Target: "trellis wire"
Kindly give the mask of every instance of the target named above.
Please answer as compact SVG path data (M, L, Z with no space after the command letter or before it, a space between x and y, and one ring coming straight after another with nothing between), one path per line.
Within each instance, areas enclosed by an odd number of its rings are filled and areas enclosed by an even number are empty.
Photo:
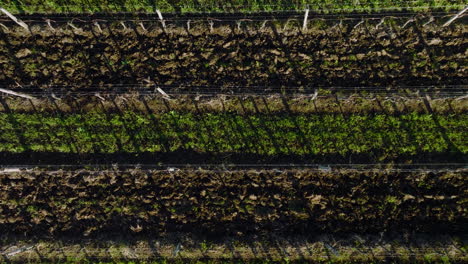
M463 4L443 5L421 5L416 6L412 5L398 6L393 6L365 7L361 7L367 4L365 2L360 4L354 4L360 7L352 8L312 8L311 5L290 5L291 9L271 9L271 7L287 7L288 5L261 5L261 7L270 7L270 9L264 8L259 8L255 10L242 10L243 8L254 7L258 7L253 5L237 5L221 7L221 8L213 6L210 7L205 5L203 10L188 11L187 13L224 13L228 10L240 10L244 13L248 13L262 11L278 12L301 11L308 9L312 12L336 12L359 11L369 11L373 12L377 11L396 10L415 10L451 8L461 8L465 6ZM75 11L68 11L71 9L83 10L84 14L85 13L91 13L94 11L84 11L92 9L101 11L103 10L112 11L116 11L117 8L103 8L99 5L88 5L54 5L54 7L60 7L62 13L78 13ZM152 9L154 12L159 8L156 6L141 5L132 7L138 7L132 11L142 11L146 13L149 13L148 9ZM56 11L41 11L41 9L47 9L47 7L43 5L22 5L22 7L42 7L34 9L37 10L32 12L52 13ZM8 8L16 8L16 5L4 5ZM404 1L405 4L419 2L417 1ZM16 12L14 12L17 13L26 13L32 11ZM170 14L176 12L164 12ZM181 7L185 9L189 7ZM212 10L218 10L216 11L210 11Z
M389 164L380 164L376 163L362 164L335 164L331 163L321 164L292 163L288 164L283 163L271 164L264 163L242 164L192 164L188 163L180 164L129 164L107 163L105 164L82 164L78 165L68 164L36 164L4 165L0 164L0 174L13 172L42 170L46 168L48 173L57 173L63 170L80 170L98 172L124 172L135 169L142 171L167 171L172 172L183 169L190 170L199 170L211 172L218 172L241 171L250 169L263 170L271 170L278 173L287 170L294 170L301 169L320 172L345 170L356 171L379 172L387 171L394 172L425 172L448 171L459 170L468 171L468 163L441 163Z
M52 94L56 96L94 96L98 93L102 96L136 95L144 96L147 95L158 95L157 88L161 89L169 95L178 96L186 95L227 96L266 96L270 95L311 96L315 95L316 91L321 91L320 96L328 95L327 96L344 93L352 95L359 95L359 93L370 93L366 96L381 95L411 97L419 98L428 95L439 97L456 97L468 95L468 85L438 86L407 86L385 87L306 87L296 87L292 86L288 87L254 86L187 86L183 85L177 86L164 86L152 85L130 84L105 84L103 85L89 85L79 90L73 90L77 87L69 86L48 85L43 87L27 86L17 89L9 89L14 92L20 92L31 96L47 98ZM333 94L322 94L329 92ZM414 94L408 93L409 90Z

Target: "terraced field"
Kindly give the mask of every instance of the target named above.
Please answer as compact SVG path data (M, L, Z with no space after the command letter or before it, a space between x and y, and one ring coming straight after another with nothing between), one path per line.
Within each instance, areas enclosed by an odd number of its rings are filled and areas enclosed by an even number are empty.
M267 263L312 262L325 263L465 263L468 259L467 198L468 124L467 31L466 8L461 1L225 1L91 1L0 1L0 129L0 263L154 262Z

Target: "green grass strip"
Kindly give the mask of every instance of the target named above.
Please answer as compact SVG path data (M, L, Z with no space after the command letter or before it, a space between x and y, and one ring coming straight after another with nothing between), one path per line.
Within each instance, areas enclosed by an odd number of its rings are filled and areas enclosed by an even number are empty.
M271 115L261 114L246 116L230 113L208 113L204 114L178 113L174 111L156 116L136 112L71 114L67 115L4 113L0 113L0 151L17 153L29 151L75 153L156 152L171 152L179 150L190 150L202 153L215 152L249 153L263 155L318 155L336 154L345 155L378 152L387 157L402 155L416 155L420 153L435 153L450 152L466 154L468 150L466 135L468 127L468 115L433 115L416 113L397 116L391 116L379 114L373 115L293 115L283 114Z
M0 1L0 6L7 9L11 12L17 13L28 12L101 12L105 11L124 12L129 12L142 11L153 12L157 9L163 12L230 12L269 11L292 10L302 10L308 7L313 10L328 10L328 12L349 12L376 11L389 9L400 10L409 8L414 9L420 8L422 10L429 7L443 7L446 9L459 9L466 3L461 0L369 0L362 0L358 1L354 0L229 0L225 1L213 0L180 0L176 1L166 0L74 0L67 1L57 0L27 0L23 1L11 0Z

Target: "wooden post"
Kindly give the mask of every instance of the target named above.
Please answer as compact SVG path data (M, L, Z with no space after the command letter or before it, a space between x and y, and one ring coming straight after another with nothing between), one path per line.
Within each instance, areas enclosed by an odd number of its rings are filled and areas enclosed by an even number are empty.
M377 29L385 22L385 18L386 17L382 18L380 22L377 24L375 28Z
M162 90L161 88L157 87L156 90L163 95L163 97L167 99L171 99L169 95Z
M0 27L1 25L5 30L9 32L8 26L7 28L4 24L0 23Z
M71 27L76 30L78 30L80 29L76 27L70 22L66 23Z
M305 13L303 24L303 30L306 30L307 26L309 11L309 9L307 9L306 8Z
M446 27L450 25L451 23L457 19L462 15L468 10L468 6L465 7L465 8L458 13L443 25L442 27Z
M212 33L214 28L214 21L212 20L209 21L210 29L210 33Z
M95 93L95 96L103 101L106 101L105 98L102 97L99 93Z
M127 28L124 22L122 21L119 23L123 26L124 30L127 30Z
M101 34L103 32L98 22L96 21L95 20L94 24L99 30Z
M5 14L16 23L22 27L29 31L29 27L25 23L18 19L16 17L6 10L2 8L0 8L0 11L4 13Z
M354 26L353 29L355 29L360 26L360 25L364 23L364 20L362 20Z
M144 31L147 32L147 29L144 27L143 22L140 22L139 24Z
M159 18L161 21L162 25L165 30L166 26L166 25L161 12L158 10L156 10L157 13Z
M35 99L34 97L24 94L15 92L10 90L0 88L0 92L16 96L28 99Z
M318 95L318 89L316 89L314 93L312 98L311 99L312 102L314 100L317 99Z
M402 27L402 29L406 27L409 23L414 22L414 19L409 19Z
M50 19L46 19L46 22L49 27L53 30L56 30L52 27L51 23L51 20Z

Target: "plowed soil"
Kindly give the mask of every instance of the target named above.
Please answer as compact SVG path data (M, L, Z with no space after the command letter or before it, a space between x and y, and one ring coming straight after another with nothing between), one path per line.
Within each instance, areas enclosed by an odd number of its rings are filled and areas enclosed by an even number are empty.
M316 29L303 32L299 30L283 29L272 25L261 30L221 26L210 31L193 29L187 32L184 28L144 31L140 28L123 30L119 27L106 27L102 32L97 30L48 30L27 34L20 32L0 32L0 83L7 87L19 87L18 85L36 85L44 88L48 85L61 85L87 89L105 89L104 84L127 84L139 84L164 85L197 91L200 87L218 90L225 86L246 87L265 87L264 91L268 93L267 87L282 87L283 92L305 91L311 87L345 86L349 87L374 86L379 87L441 85L466 85L466 47L468 43L467 30L464 24L442 29L412 23L406 28L363 26L355 28L350 25L330 27L322 30Z
M368 172L351 171L323 172L306 170L268 171L193 171L189 170L147 171L113 171L97 172L79 171L37 172L26 171L15 173L0 173L0 230L2 234L26 234L39 236L72 234L77 237L99 234L136 234L153 235L171 231L185 231L203 234L221 234L228 235L259 234L271 232L311 233L358 233L397 232L467 233L467 193L466 170L446 172L400 172L390 171Z

